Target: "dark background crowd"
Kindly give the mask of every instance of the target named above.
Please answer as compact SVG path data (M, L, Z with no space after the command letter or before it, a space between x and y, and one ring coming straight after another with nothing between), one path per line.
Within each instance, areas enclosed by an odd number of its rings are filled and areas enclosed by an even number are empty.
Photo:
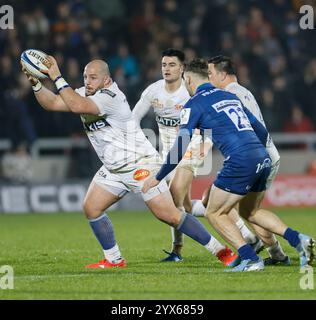
M196 56L205 57L221 54L231 56L236 64L239 81L253 92L260 105L269 130L273 132L311 132L316 128L316 30L300 30L299 20L302 16L298 11L303 4L309 4L315 7L315 1L283 0L254 1L250 0L98 0L58 0L41 2L36 0L9 1L5 3L13 6L15 28L11 30L0 30L0 97L1 101L0 114L0 139L9 138L15 146L23 140L29 145L40 137L69 137L83 132L79 116L62 113L50 113L41 109L34 98L28 82L20 69L19 61L21 52L28 48L36 48L55 56L64 76L73 88L83 86L82 70L88 61L95 58L105 59L109 63L112 76L126 95L132 108L147 85L161 78L161 50L172 47L184 50L188 61ZM47 82L48 88L52 84Z

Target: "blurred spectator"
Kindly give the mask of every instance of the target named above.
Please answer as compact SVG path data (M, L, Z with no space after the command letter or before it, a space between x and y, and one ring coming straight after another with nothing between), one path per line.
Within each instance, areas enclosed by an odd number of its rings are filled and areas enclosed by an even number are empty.
M32 164L32 160L27 150L27 145L24 143L22 143L17 146L11 151L7 153L2 157L1 162L2 175L5 180L12 183L27 183L31 182L33 174Z
M89 0L88 2L88 6L91 11L96 15L101 18L105 20L114 19L120 19L124 18L124 7L121 1L122 0L113 0L109 1L99 0Z
M306 116L304 114L300 106L295 104L292 108L291 113L291 118L286 121L284 127L284 132L295 133L302 133L311 132L315 130L313 125L310 119Z
M126 44L121 44L118 48L117 53L115 56L110 59L110 68L113 73L116 74L116 70L120 68L124 76L128 81L132 86L132 84L136 84L139 80L139 75L140 77L138 64L135 58L132 54L130 54L129 50Z
M26 141L28 147L30 147L37 137L27 101L27 95L29 91L29 82L23 74L19 74L18 79L10 84L7 84L7 89L3 93L2 100L4 103L0 110L0 115L1 127L0 132L3 137L10 139L14 147L18 146L22 141Z
M314 161L311 161L307 168L307 173L311 175L315 175L316 177L316 160L312 160Z
M196 56L210 56L221 53L232 56L235 62L240 82L251 90L260 99L267 126L271 131L281 131L285 126L285 119L281 116L288 112L288 107L293 100L297 101L304 114L309 117L314 129L316 122L316 44L314 31L304 31L299 28L299 9L301 1L276 0L264 1L242 0L193 0L189 1L171 0L135 0L131 1L123 0L104 1L100 0L59 0L43 2L39 5L36 1L19 0L14 6L16 17L14 30L0 31L0 98L4 105L0 109L0 133L1 137L20 140L8 124L14 124L25 137L28 144L37 136L42 137L67 136L77 133L82 127L72 114L48 114L42 111L35 100L29 87L21 85L19 78L21 74L19 63L19 57L22 51L28 48L37 48L55 56L66 79L74 87L82 86L82 71L89 59L102 58L109 62L112 75L125 92L131 105L138 100L140 94L148 84L161 78L161 51L172 46L186 51L188 61ZM16 111L22 115L17 117ZM35 129L31 128L34 121ZM20 121L24 116L26 121Z
M276 132L279 131L279 127L280 119L277 108L275 102L275 98L274 94L272 90L268 88L266 88L262 91L262 95L261 100L262 102L260 106L263 114L268 131L272 132Z

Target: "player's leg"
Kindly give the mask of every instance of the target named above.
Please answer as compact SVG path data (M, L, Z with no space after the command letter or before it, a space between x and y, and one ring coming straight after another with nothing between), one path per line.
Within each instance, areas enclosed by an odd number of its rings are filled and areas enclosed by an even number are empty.
M264 259L264 264L267 265L278 265L278 264L287 266L291 264L290 259L284 252L279 241L276 238L274 234L259 226L251 223L252 226L256 233L266 246L269 256L268 258Z
M252 246L257 253L259 253L264 247L262 242L247 226L243 220L239 215L237 210L234 207L229 214L230 218L235 222L241 233L243 237L246 241L248 243ZM206 207L208 202L209 196L210 191L211 187L209 187L203 192L202 199L200 200L194 200L193 203L192 214L195 216L204 216Z
M233 222L228 216L229 213L242 198L242 196L235 194L230 193L221 189L220 189L213 185L211 190L209 196L208 204L205 212L205 216L213 227L218 231L220 235L230 243L237 249L242 246L246 243L237 227Z
M94 234L101 246L103 250L105 258L97 263L92 264L85 266L88 268L100 268L121 267L125 266L125 261L122 257L119 247L116 241L112 223L105 210L120 199L120 197L126 191L119 188L108 185L106 179L101 175L99 171L91 182L84 201L84 211Z
M262 240L266 245L269 257L264 260L265 265L277 265L275 264L291 265L289 257L285 255L279 242L276 238L274 234L254 224L251 224L256 233ZM272 165L271 170L266 182L266 191L270 188L277 175L279 168L280 164L280 160L273 156L274 161Z
M210 194L205 216L218 233L236 248L238 251L241 261L240 265L233 269L233 271L249 271L262 270L264 267L263 262L256 254L256 253L250 245L246 243L242 236L240 231L236 225L229 216L229 213L244 196L227 192L213 185Z
M183 204L183 206L186 212L188 213L192 213L192 205L193 205L191 197L192 181L191 182L189 185L189 187L184 199Z
M176 168L175 173L171 180L169 187L171 193L175 204L178 209L185 212L190 213L192 212L191 191L191 187L192 181L196 173L199 166L203 163L203 159L200 157L200 153L201 137L198 135L194 135L187 152L184 157ZM181 252L182 251L184 238L182 233L175 228L171 228L172 238L172 249L171 253L164 251L169 255L161 261L165 262L176 261L182 261Z
M251 192L246 195L240 202L240 211L248 221L261 227L273 233L281 236L288 241L288 243L298 251L300 255L300 263L302 267L308 264L312 264L314 256L313 250L315 242L315 240L310 237L290 228L276 215L272 212L268 210L259 208L261 204L264 194L264 192L257 191L259 192Z
M218 252L222 250L222 246L215 237L213 237L197 219L190 214L179 211L175 206L171 195L165 182L163 180L159 185L151 189L150 193L142 194L144 201L155 216L160 220L172 226L182 233L185 234L201 244L210 252L216 256L218 256ZM226 265L233 265L237 257L230 249L230 256L226 257L225 261L220 260Z
M181 211L186 211L184 207L184 201L188 194L190 190L190 186L192 182L193 178L193 172L184 168L178 167L175 171L175 173L169 185L169 187L175 206ZM162 261L182 261L181 252L183 245L183 234L175 228L171 227L172 239L172 250L170 254Z
M256 252L257 253L261 252L264 248L264 245L260 238L253 233L247 226L244 221L240 216L238 213L238 205L230 211L229 216L232 219L239 229L242 235L246 242L250 244Z

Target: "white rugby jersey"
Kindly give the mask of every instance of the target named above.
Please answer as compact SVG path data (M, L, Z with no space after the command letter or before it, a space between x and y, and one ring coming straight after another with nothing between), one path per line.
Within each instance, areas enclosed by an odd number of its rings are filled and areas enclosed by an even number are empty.
M182 108L190 98L190 96L183 81L179 89L172 93L167 92L165 86L166 84L164 78L148 86L142 94L140 99L137 103L132 111L135 117L139 122L145 115L149 111L150 107L153 107L158 125L163 148L162 153L164 160L173 145L177 135L177 128L180 124L180 113Z
M100 112L99 115L82 114L81 119L84 125L84 128L90 141L103 164L110 171L123 170L132 165L139 160L145 157L158 155L157 151L146 138L143 132L132 114L130 107L124 94L118 87L115 81L111 86L105 89L98 90L94 95L88 96L97 106ZM85 87L74 90L85 98Z
M225 87L225 90L230 92L236 95L242 102L245 107L261 122L264 127L266 127L260 108L256 100L251 92L247 89L236 82L232 82ZM280 158L280 156L277 149L274 144L269 134L267 141L266 148L272 161L272 164L275 164Z

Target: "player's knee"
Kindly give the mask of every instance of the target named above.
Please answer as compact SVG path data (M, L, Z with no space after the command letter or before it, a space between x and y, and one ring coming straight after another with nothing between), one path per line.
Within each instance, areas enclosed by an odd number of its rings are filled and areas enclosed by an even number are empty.
M168 222L169 225L175 227L179 225L181 220L181 216L180 212L176 214L173 214L170 218Z
M178 225L180 225L179 224L181 220L181 215L179 211L175 212L170 212L166 214L167 213L160 214L156 214L156 217L161 221L168 224L169 225L174 227Z
M98 217L102 214L102 210L97 209L96 207L92 205L90 201L85 200L83 204L83 210L85 214L86 218L90 219L94 219Z
M256 219L255 220L255 215L258 210L257 209L253 209L255 210L250 211L243 215L243 216L247 221L251 223L255 223Z

